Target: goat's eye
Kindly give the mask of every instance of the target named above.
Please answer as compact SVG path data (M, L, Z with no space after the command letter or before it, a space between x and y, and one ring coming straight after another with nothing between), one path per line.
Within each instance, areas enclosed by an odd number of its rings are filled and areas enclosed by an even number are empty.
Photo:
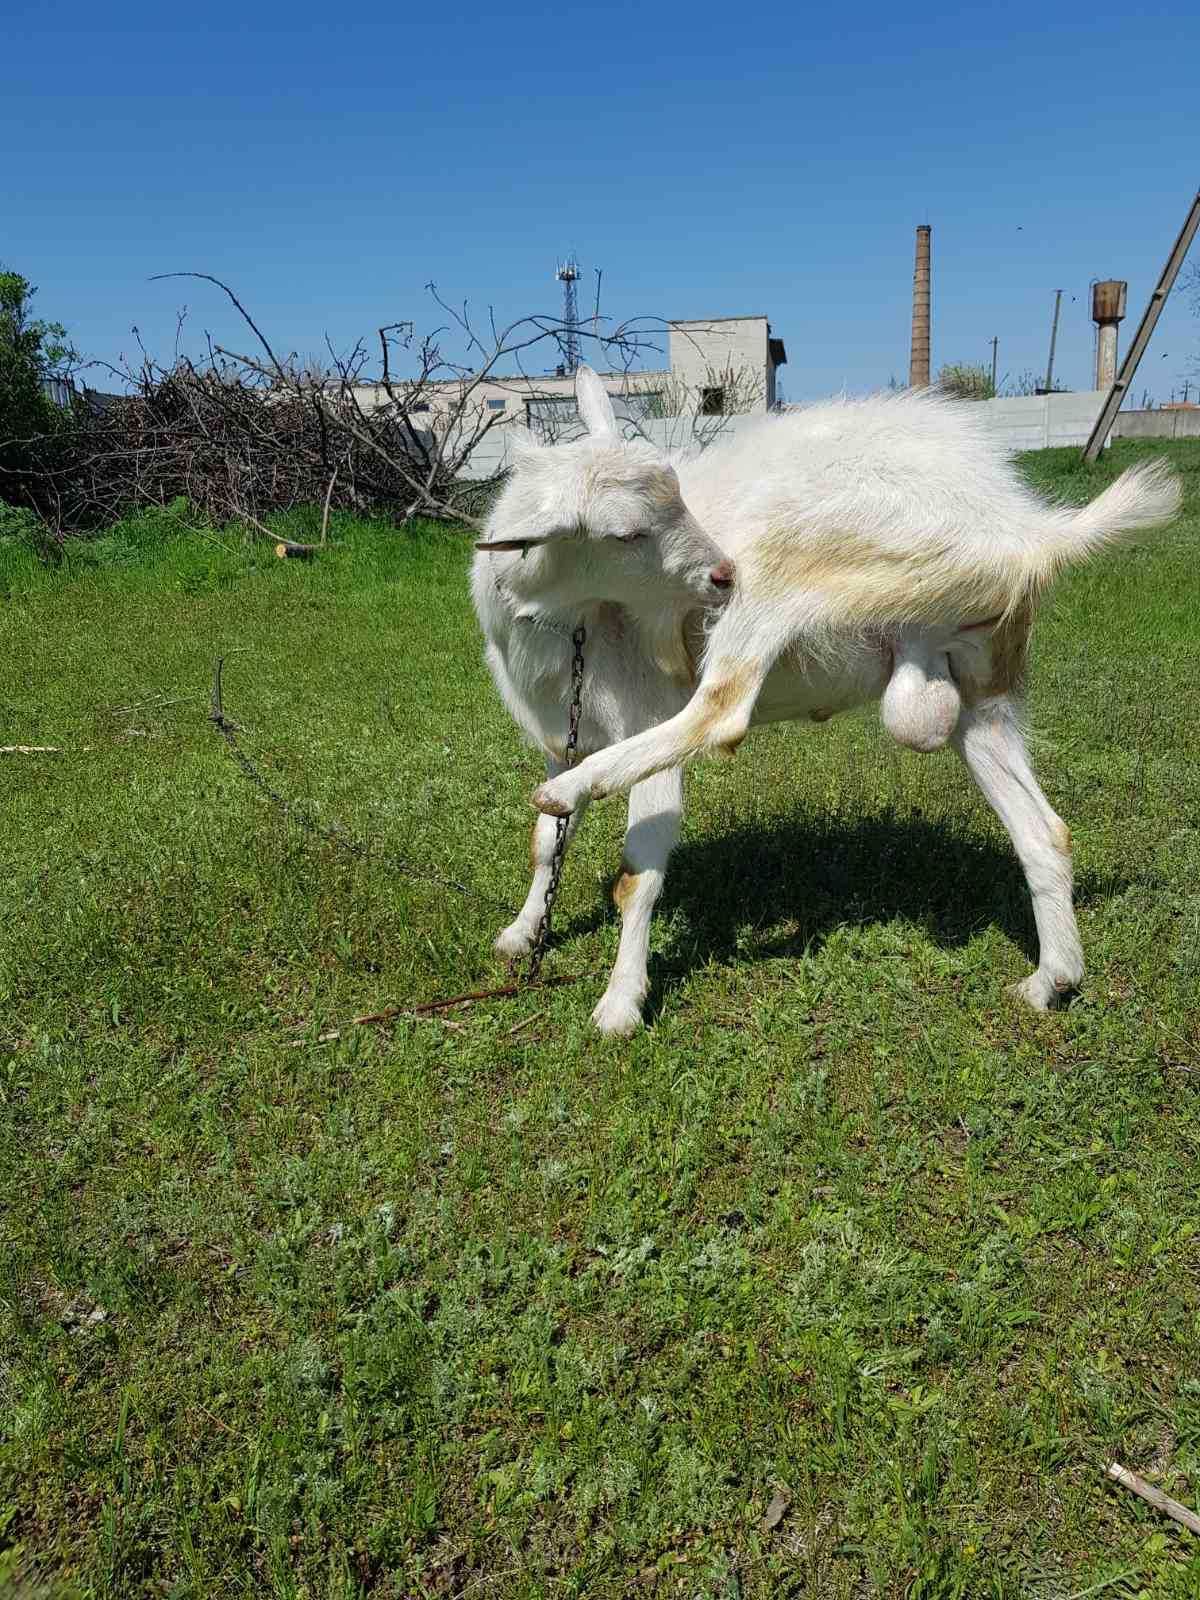
M619 541L627 544L646 539L649 536L643 531L636 531L629 533L616 536Z

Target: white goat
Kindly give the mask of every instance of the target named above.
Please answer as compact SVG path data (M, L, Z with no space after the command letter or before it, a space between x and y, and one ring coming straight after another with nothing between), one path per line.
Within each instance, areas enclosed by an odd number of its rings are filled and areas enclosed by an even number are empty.
M588 438L548 449L522 442L475 561L472 588L492 673L510 713L547 756L548 781L535 792L534 878L525 906L495 944L510 959L527 952L539 923L559 816L575 825L591 798L630 789L628 832L614 897L623 918L618 958L593 1018L602 1032L625 1035L637 1028L646 992L649 922L680 827L683 761L706 750L734 751L752 724L799 717L821 723L837 712L882 695L885 727L915 750L934 750L950 739L1011 836L1031 891L1040 945L1039 966L1016 989L1032 1006L1044 1010L1080 983L1084 966L1073 912L1070 834L1037 785L1022 736L1019 698L1035 602L1056 574L1130 530L1164 522L1179 508L1179 485L1161 465L1132 468L1083 510L1048 506L1021 481L1003 448L987 436L978 407L921 393L828 403L763 420L697 456L668 457L644 442L623 442L600 379L584 367L576 391ZM581 620L588 630L579 765L564 769L572 631Z

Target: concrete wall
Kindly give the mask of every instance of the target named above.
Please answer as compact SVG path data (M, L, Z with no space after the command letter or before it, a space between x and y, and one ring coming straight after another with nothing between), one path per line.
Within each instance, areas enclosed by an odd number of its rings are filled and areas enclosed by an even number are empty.
M1082 392L1003 398L977 403L989 430L1011 448L1021 450L1085 445L1105 397L1099 390Z
M990 427L1016 449L1035 449L1056 446L1084 446L1107 393L1103 391L1084 392L994 400L979 403ZM1167 409L1118 411L1110 438L1200 438L1200 409Z
M1105 398L1103 390L1075 393L1001 399L979 403L992 429L1016 449L1035 449L1056 446L1084 446ZM1111 438L1200 438L1200 408L1194 409L1119 410L1111 434Z
M1113 437L1134 438L1200 438L1200 409L1183 409L1133 410L1119 412L1113 430Z

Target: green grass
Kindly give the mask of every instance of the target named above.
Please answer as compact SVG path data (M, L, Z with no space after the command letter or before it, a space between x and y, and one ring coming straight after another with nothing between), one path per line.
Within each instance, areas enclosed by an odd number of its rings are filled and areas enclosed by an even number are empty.
M339 1019L503 981L488 949L501 913L308 840L249 791L205 720L213 658L227 656L226 705L275 783L313 809L514 907L526 888L527 795L538 774L488 684L466 591L467 540L446 530L337 525L337 547L309 566L156 516L125 524L54 571L0 542L0 744L57 745L59 754L0 757L0 1568L13 1594L203 1597L812 1597L1193 1599L1200 1591L1200 1543L1103 1478L1114 1456L1191 1504L1200 1501L1200 782L1199 447L1120 445L1092 471L1064 451L1030 459L1037 481L1082 500L1147 448L1171 456L1188 478L1189 509L1180 523L1064 583L1038 626L1032 689L1037 758L1051 801L1073 827L1088 983L1068 1013L1039 1018L1005 995L1033 950L1027 897L1008 843L949 755L921 759L888 746L872 713L817 729L777 728L690 774L688 819L653 937L651 1027L626 1046L602 1042L587 1025L618 935L605 890L619 860L620 806L596 807L567 868L549 972L594 972L584 983L316 1042ZM789 1503L774 1527L762 1519L777 1490Z

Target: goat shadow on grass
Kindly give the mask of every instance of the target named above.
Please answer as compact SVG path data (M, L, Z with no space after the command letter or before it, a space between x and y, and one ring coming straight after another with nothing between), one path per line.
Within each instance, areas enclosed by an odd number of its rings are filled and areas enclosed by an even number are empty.
M851 820L801 811L765 824L741 826L721 834L682 843L673 854L657 914L665 918L682 911L688 928L670 952L651 957L647 1020L651 1020L687 975L710 960L729 964L759 957L796 957L818 950L837 929L904 919L945 948L961 947L986 927L997 926L1037 965L1038 945L1029 892L1018 859L1004 840L982 837L951 822L924 819L920 814L884 812ZM1076 877L1075 905L1081 907L1118 897L1132 885L1130 878L1084 872ZM600 908L562 928L563 941L601 926L606 914Z

